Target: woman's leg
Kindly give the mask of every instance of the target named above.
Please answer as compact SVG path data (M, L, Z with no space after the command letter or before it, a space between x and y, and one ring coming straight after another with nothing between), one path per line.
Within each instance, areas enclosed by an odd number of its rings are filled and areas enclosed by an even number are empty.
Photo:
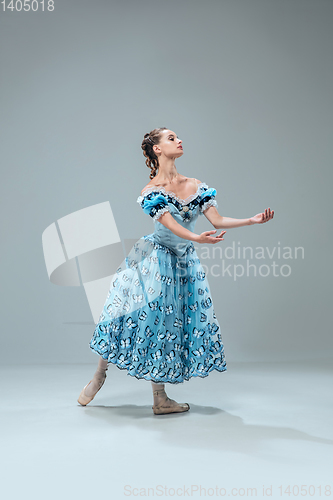
M108 368L108 360L104 359L100 356L96 372L95 373L93 378L87 386L84 392L86 396L90 397L92 396L98 391L105 380L106 376L106 372Z
M151 383L153 392L154 404L154 406L159 406L160 403L166 399L165 386L165 384L159 384L155 383L152 381Z

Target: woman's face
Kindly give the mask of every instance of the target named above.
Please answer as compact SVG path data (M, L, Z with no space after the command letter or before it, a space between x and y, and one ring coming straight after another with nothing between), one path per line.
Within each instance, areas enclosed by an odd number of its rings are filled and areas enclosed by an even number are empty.
M178 138L174 131L168 130L163 130L160 137L160 141L158 145L153 146L155 153L159 156L163 155L169 158L177 158L183 155L182 140Z

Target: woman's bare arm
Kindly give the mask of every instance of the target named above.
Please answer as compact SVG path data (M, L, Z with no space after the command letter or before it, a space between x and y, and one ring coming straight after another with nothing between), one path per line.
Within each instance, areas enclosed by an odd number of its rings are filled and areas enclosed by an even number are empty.
M240 227L259 223L263 223L273 218L274 214L274 210L267 209L263 212L256 215L250 218L243 219L239 219L221 216L215 206L209 206L203 213L206 217L216 229L227 229ZM202 181L195 179L198 185Z
M234 228L266 222L274 217L274 210L271 211L270 208L264 210L265 211L254 216L250 218L243 219L239 219L221 216L217 211L216 207L212 206L206 209L203 213L206 217L216 229L227 229Z
M162 224L170 230L176 235L184 239L190 240L199 243L211 243L213 244L224 239L222 236L226 233L223 230L218 236L214 237L209 235L216 232L216 230L207 231L199 235L185 228L174 219L170 212L166 212L157 220Z

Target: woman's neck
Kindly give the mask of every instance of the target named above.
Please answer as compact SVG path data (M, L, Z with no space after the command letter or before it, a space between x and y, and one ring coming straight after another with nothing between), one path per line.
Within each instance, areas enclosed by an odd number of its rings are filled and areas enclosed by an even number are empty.
M174 161L174 159L169 159L167 160L163 159L164 161L159 160L160 164L158 168L158 173L153 180L157 183L164 183L171 184L177 182L177 181L180 176L180 175L177 171Z

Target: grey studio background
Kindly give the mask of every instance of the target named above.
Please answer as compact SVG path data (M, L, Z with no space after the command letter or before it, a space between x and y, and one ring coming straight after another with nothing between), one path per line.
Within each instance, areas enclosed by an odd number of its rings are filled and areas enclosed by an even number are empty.
M175 487L200 483L205 487L226 486L228 495L233 487L257 487L258 497L289 498L286 487L297 497L302 485L312 485L323 497L331 477L332 449L332 332L331 310L332 266L331 262L332 232L330 201L332 178L332 1L312 0L101 1L54 0L54 11L26 12L0 8L1 256L1 421L1 493L5 499L92 499L103 490L104 497L124 498L124 485L145 488L159 484ZM228 229L223 242L203 248L195 244L201 263L208 267L208 279L225 349L228 371L165 388L172 399L192 405L186 414L153 416L151 384L131 377L111 364L105 385L88 407L79 406L76 399L95 371L99 357L88 348L95 326L83 286L57 286L49 281L42 248L42 232L60 219L87 208L109 203L124 248L154 230L153 222L136 201L150 177L141 148L144 134L158 126L172 129L183 141L184 155L175 162L179 173L194 177L216 189L219 214L227 217L249 218L269 207L275 211L274 219L265 224ZM258 274L234 278L221 270L247 264L236 252L245 247L263 252L263 258L248 259ZM198 218L196 233L214 229L205 217Z
M1 363L12 363L17 355L22 363L97 363L97 356L87 346L95 327L83 288L56 286L48 281L40 236L48 225L73 212L109 200L121 239L136 239L153 231L153 223L136 202L142 188L150 181L140 146L144 133L162 125L174 130L183 141L184 155L175 162L179 172L216 188L220 215L246 219L270 207L275 210L275 218L266 224L228 230L220 246L277 248L290 247L294 258L252 260L256 265L273 263L290 265L290 276L251 277L208 277L225 345L227 361L276 361L332 357L329 301L331 296L331 217L328 205L331 175L332 90L332 2L321 1L154 1L96 2L56 0L54 12L1 12L1 154L2 314ZM214 228L203 216L196 225L197 233ZM202 262L208 265L222 264L218 255ZM304 248L304 259L299 251L295 259L295 247ZM236 258L227 265L245 262Z

